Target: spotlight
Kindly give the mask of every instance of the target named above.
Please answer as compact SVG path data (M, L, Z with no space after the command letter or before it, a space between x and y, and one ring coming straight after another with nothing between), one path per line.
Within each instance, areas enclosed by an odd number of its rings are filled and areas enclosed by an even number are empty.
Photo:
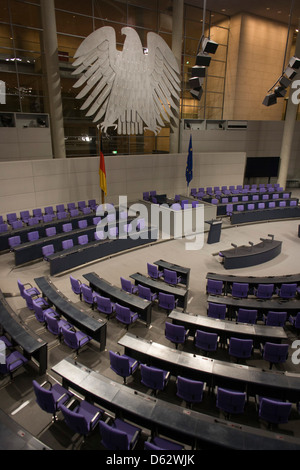
M203 78L199 77L191 77L193 78L189 79L189 84L191 89L197 89L201 87L202 87L203 82Z
M202 66L197 66L197 65L192 67L192 77L200 77L204 78L206 75L206 67Z
M279 82L282 87L287 88L290 86L291 82L292 81L287 78L283 76L282 76L279 81Z
M270 106L276 104L277 102L277 98L275 94L276 93L271 93L273 94L268 94L264 99L262 104L266 106Z
M196 66L203 66L207 67L209 66L211 61L211 57L206 53L202 52L203 53L199 53L196 58Z
M203 88L201 87L199 88L197 88L190 90L190 92L193 98L199 100L199 102L201 98L203 93Z
M297 71L290 67L287 67L285 71L284 72L287 77L291 80L293 80L296 76L298 73Z
M275 92L276 97L281 98L279 97L284 97L286 95L287 91L285 87L279 86L274 89L274 94Z
M204 38L202 45L202 51L206 53L216 54L215 53L218 47L218 44L215 42L207 38Z
M288 63L289 67L290 67L295 70L298 70L300 66L300 59L294 56L294 57L291 58L289 64Z

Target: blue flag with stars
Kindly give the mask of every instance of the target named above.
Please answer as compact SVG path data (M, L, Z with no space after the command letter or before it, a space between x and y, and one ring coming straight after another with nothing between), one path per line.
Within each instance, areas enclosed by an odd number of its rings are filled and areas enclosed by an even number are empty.
M192 135L190 135L189 147L187 160L186 171L186 176L187 186L189 186L189 184L193 178L193 158L192 139Z

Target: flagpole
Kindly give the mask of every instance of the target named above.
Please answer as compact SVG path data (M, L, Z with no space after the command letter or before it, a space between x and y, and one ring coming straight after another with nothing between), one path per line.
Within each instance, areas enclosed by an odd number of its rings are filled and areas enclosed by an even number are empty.
M97 127L99 131L99 156L101 153L101 149L102 151L101 146L102 148L101 144L102 134L100 129L100 125L98 123ZM105 202L105 194L102 188L101 189L101 204L104 204Z

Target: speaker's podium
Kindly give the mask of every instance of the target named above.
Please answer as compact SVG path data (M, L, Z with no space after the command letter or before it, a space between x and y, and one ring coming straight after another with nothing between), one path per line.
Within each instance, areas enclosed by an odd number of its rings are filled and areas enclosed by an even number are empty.
M218 243L220 240L221 233L222 221L212 219L204 222L210 225L207 242L209 244Z

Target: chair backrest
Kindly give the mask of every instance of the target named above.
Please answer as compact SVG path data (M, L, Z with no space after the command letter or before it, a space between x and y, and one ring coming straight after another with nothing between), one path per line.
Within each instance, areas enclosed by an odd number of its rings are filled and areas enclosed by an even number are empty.
M39 232L37 231L32 231L34 232L29 232L28 235L28 241L34 241L39 239Z
M279 207L286 207L286 201L280 201L279 203Z
M89 242L88 237L88 236L89 235L85 234L78 237L78 244L81 245L87 244Z
M258 204L258 209L265 209L265 203L261 202L259 203Z
M63 240L62 242L62 246L63 250L68 249L73 247L73 240L71 239L67 239L69 240Z
M148 275L152 278L158 278L158 266L150 263L147 263L147 271Z
M88 201L88 206L93 209L95 208L97 204L95 199L91 199L89 200Z
M76 209L76 207L75 202L72 202L67 204L67 209L70 211Z
M231 337L229 343L229 354L235 357L241 358L245 357L246 358L251 356L253 345L253 340L251 339L243 339L239 338Z
M218 295L222 294L223 290L223 281L219 280L208 279L206 289L208 294L217 295Z
M233 414L243 413L246 399L246 395L244 392L240 392L231 390L224 389L219 387L217 393L217 407L229 413L235 413Z
M168 269L164 269L164 278L165 282L169 283L170 284L177 284L178 280L177 279L177 273L174 271Z
M14 237L9 237L8 239L8 243L10 247L11 248L12 248L21 244L21 240L20 236L12 236Z
M243 323L251 324L255 324L256 322L258 311L256 310L241 308L239 308L237 317L237 321Z
M271 208L275 208L276 206L275 202L273 201L272 201L268 203L268 207Z
M261 398L260 402L259 411L259 416L264 420L270 423L276 424L283 423L287 423L292 409L292 404L288 402L282 402L277 400L273 400L268 398Z
M143 200L144 200L148 201L149 199L149 192L143 192Z
M79 345L76 333L73 329L69 329L68 327L64 326L63 325L61 330L64 338L65 343L72 349L77 349Z
M140 368L141 374L141 382L146 386L152 389L159 390L163 390L165 386L165 374L163 370L142 364L141 364Z
M12 227L14 230L17 229L22 228L23 226L23 221L21 220L18 220L14 221L11 223Z
M132 323L131 322L131 310L127 307L121 305L117 303L115 304L116 310L116 318L123 323L128 324Z
M274 284L259 284L257 289L256 296L259 298L263 298L268 299L272 297L274 290Z
M174 324L167 322L165 324L165 337L171 341L172 342L178 343L182 343L185 341L186 333L184 326Z
M52 215L54 214L54 210L52 206L48 206L44 208L44 211L45 215Z
M237 211L244 211L244 205L240 204L238 205L237 206Z
M72 223L65 223L67 224L63 224L62 227L63 232L69 232L73 230Z
M132 293L133 289L133 287L131 281L126 279L122 277L120 277L121 282L121 286L123 290L127 292Z
M10 213L6 215L7 222L10 224L12 224L12 222L17 220L17 214L15 213Z
M151 299L151 291L149 287L143 286L139 284L138 285L138 296L142 298L150 301Z
M37 302L33 299L32 300L32 304L35 315L38 321L43 322L44 322L45 317L43 311L43 310Z
M105 238L104 231L102 230L96 230L94 233L94 239L97 240L104 240Z
M56 227L49 227L45 229L45 232L47 237L54 236L56 235Z
M227 307L226 304L219 304L211 302L209 302L208 305L207 316L212 318L221 319L225 319L226 315L226 311Z
M75 217L79 216L79 211L76 207L75 209L71 209L70 211L70 215L71 217Z
M289 344L279 343L281 344L276 343L266 342L264 346L263 354L263 358L268 361L272 363L278 363L285 362L287 358L289 348Z
M24 210L26 211L21 211L20 214L21 219L24 221L28 221L29 217L30 219L30 214L28 210Z
M248 296L249 284L247 283L242 283L234 282L232 285L232 296L235 297L241 298L245 298Z
M81 287L82 297L84 301L89 303L93 303L93 289L88 286L84 284L81 284Z
M78 201L78 208L81 209L86 207L86 202L84 201Z
M42 218L42 214L43 216L41 208L35 208L37 209L33 209L33 216L36 217Z
M205 350L206 351L212 351L216 350L217 346L218 337L217 333L209 332L198 330L196 330L195 339L195 346Z
M29 218L27 222L29 226L37 225L39 223L39 219L36 217L33 217Z
M57 206L56 204L56 209L57 213L62 212L66 211L65 210L65 208L64 204L58 204Z
M175 297L173 294L166 294L162 292L159 292L159 306L164 308L168 310L173 310L175 307L176 306Z
M47 214L43 215L43 222L45 223L52 222L54 217L54 215L52 214Z
M183 399L188 403L198 403L202 401L203 397L203 393L204 383L201 381L197 381L178 376L177 379L177 395Z
M255 205L253 203L249 203L247 206L247 209L250 210L254 210L255 209Z
M82 219L84 220L79 220L78 223L78 227L81 228L85 228L89 225L88 224L86 219Z
M60 331L58 319L49 313L45 313L45 321L47 325L47 328L52 334L57 335L61 332Z
M89 207L84 207L80 210L82 210L83 214L87 215L91 213L92 211L93 210Z
M296 296L297 288L297 284L282 284L280 289L279 292L279 296L283 298L293 298Z
M5 223L1 223L0 226L0 233L7 232L8 230L8 225Z
M109 351L110 362L110 366L113 371L122 377L127 377L131 374L130 369L129 359L125 356L122 356L112 351Z
M112 227L110 228L109 229L109 237L112 238L116 238L118 234L118 227Z
M34 391L36 398L36 400L41 409L49 413L55 413L56 409L55 401L53 395L51 391L43 387L35 380L32 381Z
M102 312L107 314L112 313L113 309L112 303L110 298L105 297L98 295L96 297L96 302L98 310L99 310Z
M60 409L64 417L65 422L69 428L73 430L74 432L79 434L82 435L86 435L89 433L90 429L90 424L83 415L72 410L61 404Z
M79 280L75 278L71 275L70 276L70 281L72 290L75 294L80 295L81 293L81 284Z
M105 421L100 421L99 426L100 424L100 432L102 439L102 443L106 449L111 450L129 450L129 441L128 436L125 432L108 425Z
M266 325L271 326L284 326L286 321L287 316L287 312L269 311L267 315L266 321Z
M54 254L54 245L52 244L48 244L50 245L46 245L42 247L42 253L44 257L47 257L53 254Z

